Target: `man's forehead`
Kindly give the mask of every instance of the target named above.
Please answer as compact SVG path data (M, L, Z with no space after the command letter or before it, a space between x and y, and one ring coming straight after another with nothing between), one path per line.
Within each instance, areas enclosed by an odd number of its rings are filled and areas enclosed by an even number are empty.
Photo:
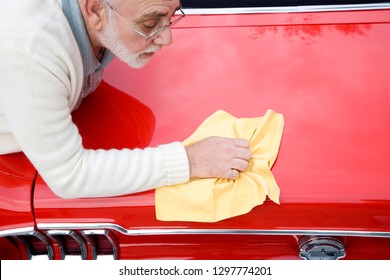
M144 8L151 8L166 7L171 9L175 9L179 7L180 7L180 0L129 0L132 1L137 7Z
M154 16L158 17L159 16L166 16L171 12L180 8L180 0L120 0L120 4L122 5L124 9L128 11L128 14L139 19L150 16L152 17Z

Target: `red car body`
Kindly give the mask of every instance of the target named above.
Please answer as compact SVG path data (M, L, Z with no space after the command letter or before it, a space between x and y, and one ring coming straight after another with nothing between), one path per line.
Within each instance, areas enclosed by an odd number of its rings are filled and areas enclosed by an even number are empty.
M173 30L174 44L156 55L146 68L135 70L116 60L108 68L97 94L91 95L74 115L86 147L97 148L145 147L185 139L213 112L222 109L237 117L260 117L268 108L284 115L285 125L278 158L272 170L281 191L280 206L268 200L247 214L214 223L168 222L158 221L155 216L154 191L110 198L90 199L61 199L52 192L22 153L0 156L0 259L27 259L37 255L48 255L48 259L62 259L67 255L81 255L81 259L93 259L100 255L112 255L118 259L390 259L390 2L376 5L352 5L217 9L184 9L187 15ZM134 105L132 111L120 107L124 99Z

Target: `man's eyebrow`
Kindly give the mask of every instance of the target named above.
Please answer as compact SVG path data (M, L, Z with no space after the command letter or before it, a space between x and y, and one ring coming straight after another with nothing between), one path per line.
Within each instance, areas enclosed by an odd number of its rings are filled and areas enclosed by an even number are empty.
M154 12L147 13L141 16L137 21L140 22L145 21L149 19L164 17L168 16L169 12L153 11ZM180 5L175 8L175 12L179 10L181 7L181 5Z
M168 12L165 12L156 11L152 12L142 15L140 18L141 21L144 20L152 18L155 18L164 17L168 15Z

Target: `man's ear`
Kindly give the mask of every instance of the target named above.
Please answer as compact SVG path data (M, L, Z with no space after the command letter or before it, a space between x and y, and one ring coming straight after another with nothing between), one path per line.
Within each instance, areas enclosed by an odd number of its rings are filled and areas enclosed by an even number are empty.
M94 29L97 31L101 31L104 25L104 21L106 14L106 8L103 1L101 0L79 0L80 9L81 9L84 19L84 20L89 27Z

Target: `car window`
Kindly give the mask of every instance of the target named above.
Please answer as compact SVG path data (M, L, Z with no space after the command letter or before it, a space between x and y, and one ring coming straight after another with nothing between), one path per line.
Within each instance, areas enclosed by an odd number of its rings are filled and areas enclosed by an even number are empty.
M357 4L382 3L390 1L370 0L181 0L182 6L185 8L221 8L244 7L272 7L293 6L316 5L334 5Z

